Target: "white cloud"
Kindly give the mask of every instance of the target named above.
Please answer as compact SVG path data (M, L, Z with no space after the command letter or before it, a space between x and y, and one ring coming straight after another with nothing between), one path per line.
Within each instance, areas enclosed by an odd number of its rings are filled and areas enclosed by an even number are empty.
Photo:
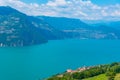
M64 5L62 6L66 5L66 1L64 0L53 0L55 1L50 1L45 5L55 7L56 6L60 6Z
M93 20L114 19L112 18L116 19L119 19L120 21L120 4L113 5L99 6L95 4L92 3L91 0L50 0L45 4L30 3L30 4L25 3L19 0L0 0L0 4L1 6L5 5L5 6L7 5L12 7L20 11L29 15L35 15L33 16L40 15L51 16L64 17L77 18L82 19Z

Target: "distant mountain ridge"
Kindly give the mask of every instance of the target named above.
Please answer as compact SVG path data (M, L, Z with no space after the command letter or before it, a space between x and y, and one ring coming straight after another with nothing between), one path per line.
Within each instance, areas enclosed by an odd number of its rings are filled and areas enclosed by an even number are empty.
M72 30L74 29L85 28L83 27L88 28L91 27L87 24L83 22L79 19L75 19L63 17L56 17L42 16L38 16L38 18L45 21L49 24L53 26L55 28L61 30Z
M89 25L94 26L98 26L102 25L110 27L117 29L119 29L120 31L120 20L85 20L83 21Z
M61 17L52 17L42 16L38 16L38 18L45 21L51 25L55 28L61 30L67 34L72 38L87 39L120 39L120 31L111 27L109 27L105 25L100 25L99 27L95 27L85 23L82 21L78 19L73 19Z
M96 27L90 26L92 25L87 24L82 21L78 19L74 19L61 17L54 17L40 16L36 17L32 16L29 16L18 11L8 6L0 6L0 45L1 47L6 46L26 46L31 45L40 44L48 42L48 40L64 39L69 38L87 39L120 39L120 31L111 27L108 27L104 25L102 26Z

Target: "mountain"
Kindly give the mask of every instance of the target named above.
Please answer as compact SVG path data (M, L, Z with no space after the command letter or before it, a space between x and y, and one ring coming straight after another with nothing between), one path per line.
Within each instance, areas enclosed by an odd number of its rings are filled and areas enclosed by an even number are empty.
M120 21L105 21L101 20L103 21L95 20L93 21L85 21L86 23L92 26L101 26L102 25L114 28L120 30Z
M60 31L55 29L47 23L37 18L31 16L27 16L27 15L20 12L12 8L7 6L5 7L6 6L1 6L0 9L0 46L26 46L36 44L46 43L48 40L55 39L60 39L64 38L63 33Z
M109 22L105 22L104 25L114 28L120 30L120 21L107 21ZM102 24L102 23L101 22L101 24Z
M103 25L98 26L98 27L91 25L85 23L79 19L75 19L60 17L52 17L42 16L38 16L38 18L45 21L52 26L57 29L62 31L66 33L67 37L72 38L87 39L120 39L120 32L117 30L111 27L110 27Z
M81 19L76 19L61 17L56 17L42 16L38 16L38 18L45 21L49 24L56 28L56 29L63 30L72 30L82 28L89 28L89 25L88 25L80 20Z
M63 39L68 38L88 39L120 39L120 31L117 29L110 27L106 26L106 25L92 26L88 24L87 24L82 21L78 19L67 18L61 17L55 17L39 16L35 17L33 16L29 16L14 9L8 6L0 6L0 46L26 46L30 45L46 43L49 40Z

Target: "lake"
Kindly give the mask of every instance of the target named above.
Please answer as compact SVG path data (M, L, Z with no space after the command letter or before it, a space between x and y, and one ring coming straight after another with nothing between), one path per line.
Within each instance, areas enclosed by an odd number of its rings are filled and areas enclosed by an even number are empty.
M79 67L86 66L88 66L102 64L114 62L119 62L120 60L120 40L82 40L72 39L70 40L52 40L45 44L33 46L26 47L8 48L0 48L0 80L42 80L47 77L58 73L63 72L67 69L75 69Z

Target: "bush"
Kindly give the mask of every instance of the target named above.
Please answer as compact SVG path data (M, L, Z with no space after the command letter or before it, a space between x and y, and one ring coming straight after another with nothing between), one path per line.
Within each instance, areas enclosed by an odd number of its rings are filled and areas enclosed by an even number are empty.
M114 80L114 76L110 76L109 75L108 80Z
M115 76L117 74L114 72L109 72L111 71L107 72L106 71L106 76Z

